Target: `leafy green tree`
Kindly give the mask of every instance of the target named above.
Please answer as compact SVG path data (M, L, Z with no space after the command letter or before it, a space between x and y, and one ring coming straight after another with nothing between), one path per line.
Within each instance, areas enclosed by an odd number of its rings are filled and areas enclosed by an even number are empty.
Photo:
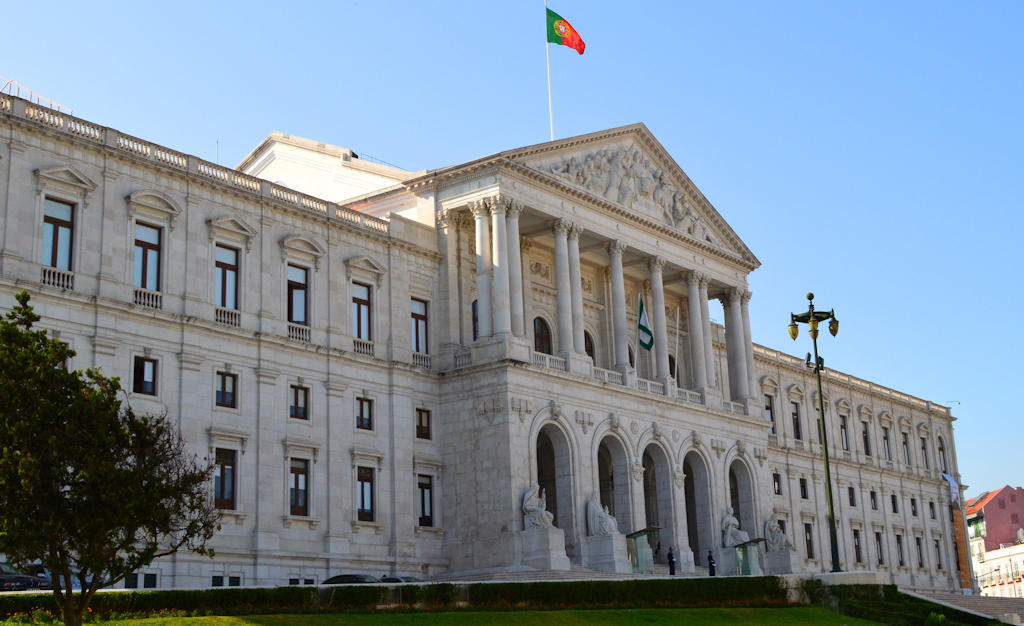
M30 296L23 290L15 296L18 303L0 322L0 550L16 568L39 562L50 570L54 596L66 624L77 625L97 590L114 584L156 558L184 549L213 556L206 544L219 527L209 488L212 465L188 453L181 437L166 416L137 415L126 402L118 379L105 377L97 370L69 371L66 364L75 352L32 326L40 319L29 304ZM72 580L79 581L81 592L72 592Z

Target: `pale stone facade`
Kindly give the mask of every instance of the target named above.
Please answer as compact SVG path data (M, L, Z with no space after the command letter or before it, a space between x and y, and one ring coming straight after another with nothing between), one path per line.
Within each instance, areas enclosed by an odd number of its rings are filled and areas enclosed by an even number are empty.
M729 506L741 531L758 538L774 516L791 540L794 571L828 571L830 564L813 377L802 361L751 342L746 275L760 263L643 125L635 125L514 150L444 169L414 173L363 162L350 151L274 133L234 171L19 100L0 95L0 296L28 288L45 325L77 351L73 366L97 365L121 378L136 409L169 412L198 454L223 461L216 491L225 514L213 561L184 553L147 569L158 587L319 582L339 572L431 575L496 569L588 567L622 572L623 534L656 526L655 560L673 546L684 573L722 553L722 519ZM920 588L957 588L948 488L939 471L958 477L949 409L827 369L825 395L843 569L882 570L897 584ZM524 491L537 482L553 525L524 530ZM635 345L639 296L650 314L652 351ZM616 523L600 517L603 532L588 531L587 503L596 501Z

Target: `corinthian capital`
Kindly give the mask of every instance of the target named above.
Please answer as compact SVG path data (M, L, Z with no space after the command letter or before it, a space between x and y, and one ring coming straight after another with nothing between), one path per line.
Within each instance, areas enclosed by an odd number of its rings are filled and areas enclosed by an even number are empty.
M508 218L518 218L520 215L524 207L519 201L514 200L510 200L507 205L506 214Z
M575 224L571 224L568 234L569 239L575 239L578 241L584 230L579 226Z
M743 290L741 297L741 301L743 305L747 305L751 299L752 295L752 292L748 290Z
M649 258L647 263L649 271L652 273L660 273L666 264L666 260L663 257L654 256Z
M567 234L573 227L573 223L565 218L560 218L553 221L551 227L553 233L557 236L562 236Z
M489 204L486 198L471 202L469 207L475 218L479 219L482 218L487 218L489 215Z
M732 286L734 287L730 287L727 293L729 300L734 303L739 303L743 297L746 292L742 287Z
M499 195L488 198L487 202L493 215L504 215L508 205L508 201L504 199Z
M622 241L615 240L613 241L608 241L605 245L607 252L610 256L621 256L628 246Z

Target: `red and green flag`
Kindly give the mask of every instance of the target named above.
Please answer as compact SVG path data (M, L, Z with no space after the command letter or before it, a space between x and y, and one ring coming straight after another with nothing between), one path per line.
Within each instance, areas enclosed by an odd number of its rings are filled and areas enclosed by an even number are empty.
M546 8L547 24L547 42L568 46L574 49L581 55L585 52L585 44L579 34L568 22L555 12Z

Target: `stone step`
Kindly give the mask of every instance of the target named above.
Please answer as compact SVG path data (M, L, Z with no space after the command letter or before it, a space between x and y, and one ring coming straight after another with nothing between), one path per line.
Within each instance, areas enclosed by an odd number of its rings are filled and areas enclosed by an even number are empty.
M956 593L948 593L933 591L923 591L918 594L938 601L995 617L1008 614L1016 614L1024 616L1024 598L1011 598L975 595L968 596Z

